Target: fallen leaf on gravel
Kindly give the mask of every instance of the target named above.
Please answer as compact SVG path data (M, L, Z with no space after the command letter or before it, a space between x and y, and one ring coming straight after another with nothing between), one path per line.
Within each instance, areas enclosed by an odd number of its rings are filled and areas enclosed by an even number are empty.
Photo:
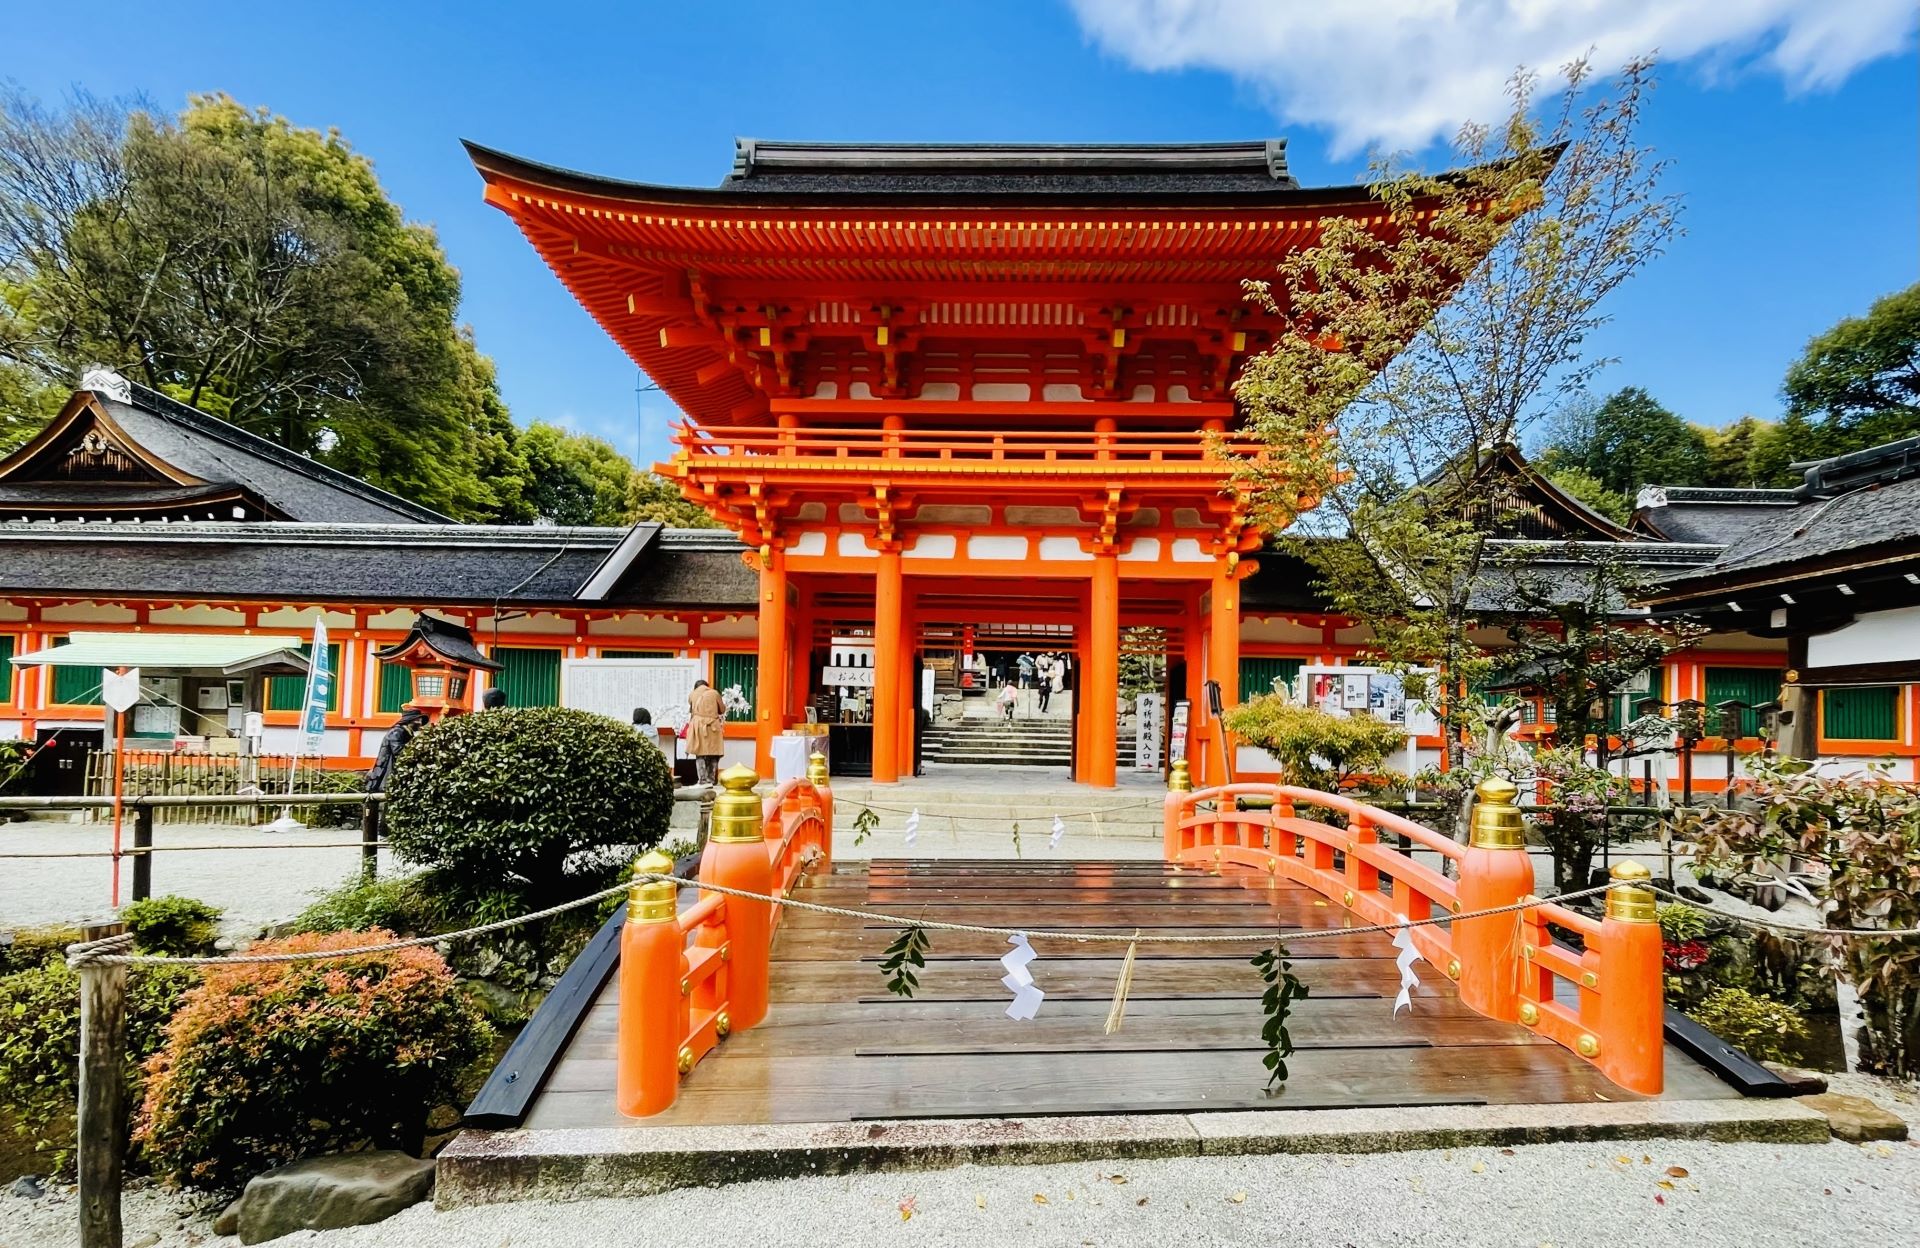
M1245 1191L1238 1191L1228 1196L1227 1199L1230 1203L1239 1204L1245 1203L1248 1198L1248 1193Z
M1657 1180L1657 1186L1667 1191L1677 1190L1674 1184L1670 1181L1665 1179Z
M1065 1194L1065 1199L1072 1202L1075 1198L1074 1192L1070 1189Z
M1653 1159L1648 1155L1643 1155L1641 1159L1641 1164L1652 1165Z
M1689 1172L1686 1168L1676 1165L1668 1167L1665 1173L1671 1178L1684 1178L1689 1177Z
M1631 1157L1624 1155L1617 1155L1614 1159L1616 1164L1624 1166L1629 1166L1633 1163Z
M917 1197L910 1196L901 1202L898 1207L903 1222L909 1220L917 1210Z
M983 1210L987 1207L987 1201L983 1192L976 1194L976 1207Z
M1115 1185L1125 1185L1128 1181L1127 1177L1122 1174L1114 1174L1109 1177L1109 1182Z
M1499 1150L1500 1155L1505 1156L1511 1156L1515 1155L1515 1150L1511 1148L1503 1148Z
M1654 1198L1655 1203L1662 1206L1666 1203L1664 1195L1656 1194Z
M1050 1201L1044 1194L1036 1193L1032 1199L1034 1204L1039 1205L1049 1205Z
M1471 1167L1471 1172L1477 1174L1486 1172L1486 1164L1481 1161L1475 1161Z
M1148 1197L1142 1196L1136 1200L1136 1206L1144 1206L1148 1204Z
M1833 1190L1829 1187L1823 1189L1823 1196L1833 1196Z

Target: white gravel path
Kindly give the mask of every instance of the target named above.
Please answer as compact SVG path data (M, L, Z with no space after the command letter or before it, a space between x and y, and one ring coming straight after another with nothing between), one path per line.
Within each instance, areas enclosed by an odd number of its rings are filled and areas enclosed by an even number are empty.
M721 1244L834 1246L952 1245L962 1248L1038 1245L1140 1245L1149 1248L1219 1245L1463 1248L1616 1248L1676 1244L1692 1248L1875 1248L1920 1241L1920 1143L1774 1145L1649 1141L1349 1155L1283 1156L985 1167L764 1182L630 1199L493 1205L441 1213L424 1203L375 1226L290 1236L275 1243L333 1248L503 1248L555 1244L578 1248ZM236 1240L212 1237L207 1220L217 1209L189 1217L180 1198L149 1190L130 1194L126 1206L128 1248L154 1233L156 1248L225 1248ZM72 1194L58 1191L36 1202L0 1195L0 1248L77 1248ZM1834 1090L1868 1094L1920 1126L1920 1096L1880 1081L1841 1078Z

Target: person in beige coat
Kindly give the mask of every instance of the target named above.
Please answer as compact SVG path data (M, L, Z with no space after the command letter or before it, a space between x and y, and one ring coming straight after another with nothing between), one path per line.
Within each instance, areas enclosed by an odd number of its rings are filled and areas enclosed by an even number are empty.
M705 679L697 681L689 697L690 720L686 740L686 750L696 759L699 784L715 784L719 761L724 749L723 725L725 712L721 695Z

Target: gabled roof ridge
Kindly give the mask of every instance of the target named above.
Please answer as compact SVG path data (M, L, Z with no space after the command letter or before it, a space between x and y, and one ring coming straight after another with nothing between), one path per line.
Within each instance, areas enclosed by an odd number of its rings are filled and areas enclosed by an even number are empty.
M420 516L422 520L435 523L453 523L452 518L250 432L220 418L128 379L130 401L125 404L228 444L239 451L269 461L321 483L385 506L392 507ZM104 406L121 402L106 392L94 391Z

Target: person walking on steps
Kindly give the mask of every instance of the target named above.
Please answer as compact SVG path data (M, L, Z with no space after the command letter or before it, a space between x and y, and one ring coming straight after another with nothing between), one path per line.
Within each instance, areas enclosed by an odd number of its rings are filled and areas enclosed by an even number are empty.
M1037 683L1037 706L1040 713L1045 714L1048 710L1052 687L1051 683L1054 659L1049 655L1043 654L1036 660L1035 671Z
M1000 694L995 704L1009 723L1013 720L1018 695L1013 683L1009 682L1002 685Z
M696 759L698 783L710 786L716 782L719 759L724 749L723 723L724 705L721 696L705 679L696 681L688 701L690 716L686 737L688 753Z
M1025 689L1032 686L1035 672L1035 661L1032 655L1028 653L1023 653L1018 657L1017 664L1020 689Z

